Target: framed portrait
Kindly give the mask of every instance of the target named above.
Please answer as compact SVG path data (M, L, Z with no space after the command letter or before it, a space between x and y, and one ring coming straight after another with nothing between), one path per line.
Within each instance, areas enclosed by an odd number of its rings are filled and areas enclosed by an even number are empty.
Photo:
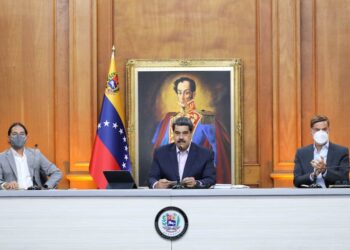
M128 134L130 154L134 177L140 186L146 186L148 174L150 169L155 148L173 142L172 122L178 117L183 116L189 117L194 125L192 136L192 142L208 148L213 152L217 176L217 183L241 184L242 154L242 118L243 110L242 99L243 95L242 84L243 65L241 59L232 59L216 60L129 60L126 67L127 71L127 112Z

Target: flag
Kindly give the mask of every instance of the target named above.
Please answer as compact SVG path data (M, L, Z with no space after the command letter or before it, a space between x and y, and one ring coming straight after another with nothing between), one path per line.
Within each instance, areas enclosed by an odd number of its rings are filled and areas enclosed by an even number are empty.
M121 98L120 88L116 71L116 65L114 55L115 50L113 45L110 65L108 75L106 86L99 118L95 140L90 163L90 173L98 187L99 188L106 188L107 182L103 174L103 171L108 170L127 170L131 172L131 165L129 157L126 131L124 126L125 116Z

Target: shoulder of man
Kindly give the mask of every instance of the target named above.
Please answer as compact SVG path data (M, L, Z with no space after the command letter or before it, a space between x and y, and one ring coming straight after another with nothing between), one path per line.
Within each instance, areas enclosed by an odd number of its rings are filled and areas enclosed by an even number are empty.
M0 153L0 157L6 157L7 155L11 155L12 154L11 149L12 148L9 148L1 152Z
M31 148L25 147L26 152L31 153L29 154L34 154L41 153L41 151L37 148Z
M0 163L4 158L5 156L7 151L4 151L0 153Z
M207 148L203 146L193 142L192 141L190 150L193 149L199 151L205 152L206 153L210 153L210 150Z
M297 153L304 153L308 151L312 151L313 153L313 144L311 144L298 148L297 149Z
M204 124L211 124L215 122L215 112L204 110L200 110L199 112L201 115L201 123Z
M329 146L332 147L337 150L344 150L348 151L348 147L337 144L331 142L330 141Z
M174 148L172 147L175 147L175 143L168 143L170 144L163 145L155 149L155 152L161 152L168 151Z
M0 156L5 156L8 152L12 152L10 150L10 148L9 148L5 150L1 152L0 151Z

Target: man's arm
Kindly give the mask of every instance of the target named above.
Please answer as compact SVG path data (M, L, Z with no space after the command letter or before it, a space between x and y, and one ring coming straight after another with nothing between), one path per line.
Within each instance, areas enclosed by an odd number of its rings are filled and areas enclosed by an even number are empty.
M160 165L158 157L158 150L155 150L152 163L150 170L148 181L149 188L157 188L157 185L160 183L156 183L160 180L161 177L161 174ZM162 180L160 184L164 184Z
M3 169L1 161L2 159L0 154L0 189L4 189L4 186L3 186L5 182L3 174Z
M301 149L297 150L294 162L295 162L294 171L294 177L293 182L295 187L301 187L301 185L310 185L314 182L313 181L310 177L310 174L313 174L311 173L305 173L302 166L302 159L300 150Z
M216 181L216 169L214 165L214 157L212 152L208 150L207 158L204 164L204 166L202 174L202 178L197 180L197 187L205 187L209 188L211 186L215 185Z
M62 173L61 173L60 169L57 168L56 165L51 162L39 151L38 153L39 155L40 164L40 168L43 170L46 175L50 177L47 181L46 183L42 183L44 187L46 187L50 189L55 188L58 184L62 177Z
M0 157L0 190L5 190L18 189L18 183L15 181L10 181L6 182L5 179L3 165L4 157L3 159L4 155L5 154L1 154Z
M343 182L346 182L346 185L349 181L349 152L348 148L342 148L340 155L338 164L336 165L327 166L327 171L325 177L324 177L327 184L334 184L338 182L340 183L338 184L343 184Z

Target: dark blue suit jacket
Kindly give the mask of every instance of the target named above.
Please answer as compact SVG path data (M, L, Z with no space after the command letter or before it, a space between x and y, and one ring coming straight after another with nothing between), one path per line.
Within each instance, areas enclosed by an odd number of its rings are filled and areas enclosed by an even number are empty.
M349 152L348 148L335 144L329 143L326 166L327 164L327 173L325 178L325 182L326 186L337 184L341 184L345 183L349 181L348 173L349 169ZM295 157L294 178L294 185L299 188L302 184L309 185L313 183L310 179L310 175L314 170L311 164L314 156L314 151L313 144L298 149Z
M214 185L216 182L216 170L214 166L213 155L209 150L194 143L191 143L190 149L183 173L183 178L188 177L194 177L196 181L200 181L204 186L208 187ZM166 145L162 146L155 150L155 151L151 168L148 181L149 187L152 188L154 183L160 179L164 178L171 181L180 181L178 170L178 163L177 158L176 145L173 143Z

